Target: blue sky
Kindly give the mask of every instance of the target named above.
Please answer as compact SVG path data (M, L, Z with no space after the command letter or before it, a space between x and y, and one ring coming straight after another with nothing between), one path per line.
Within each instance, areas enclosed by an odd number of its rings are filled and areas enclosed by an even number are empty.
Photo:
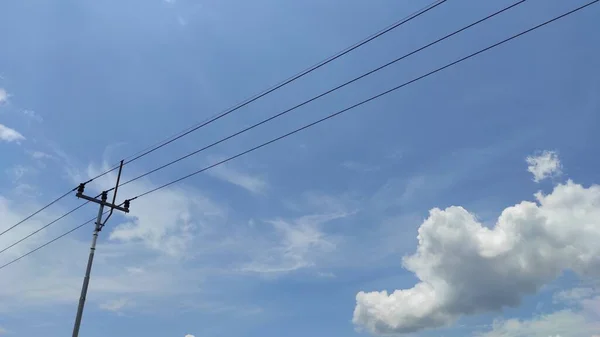
M356 336L395 334L415 336L555 336L592 337L600 333L599 249L600 229L599 145L600 5L594 6L312 128L132 203L129 216L115 215L101 233L81 332L83 336ZM0 4L0 229L7 228L62 193L134 153L274 85L428 4L424 1L185 1L24 1L8 0ZM585 1L529 0L514 9L281 118L123 188L119 197L131 197L325 116L581 5ZM126 180L281 111L515 2L450 0L434 10L264 98L124 168ZM0 336L63 336L71 331L92 232L91 225L0 271ZM0 255L3 264L96 215L96 207L88 206ZM0 238L3 248L79 204L73 195ZM110 174L88 185L89 194L113 186L115 177Z

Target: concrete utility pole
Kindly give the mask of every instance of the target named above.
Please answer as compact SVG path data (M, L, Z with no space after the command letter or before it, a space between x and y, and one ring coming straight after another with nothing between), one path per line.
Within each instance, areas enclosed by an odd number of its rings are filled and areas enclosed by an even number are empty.
M85 186L84 182L78 186L76 197L84 199L99 204L99 209L94 231L85 275L82 288L72 336L74 337L78 337L88 288L89 284L91 271L96 245L98 234L102 229L107 221L111 216L114 210L115 209L127 213L129 212L130 200L124 200L123 207L115 204L116 197L123 165L123 161L121 161L116 184L114 191L112 203L107 203L107 192L103 191L101 194L101 199L90 197L83 194ZM110 208L110 212L106 219L102 221L104 207Z

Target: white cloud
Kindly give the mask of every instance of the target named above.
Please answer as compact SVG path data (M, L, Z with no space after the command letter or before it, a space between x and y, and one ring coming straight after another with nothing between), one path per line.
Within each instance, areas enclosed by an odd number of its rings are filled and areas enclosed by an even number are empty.
M98 308L108 311L110 311L118 313L122 311L126 306L130 306L131 304L130 300L126 298L119 298L121 299L112 300L105 302L101 303Z
M325 278L334 278L336 277L334 273L330 272L319 272L316 274L320 277Z
M237 170L228 165L223 164L215 167L206 172L212 176L243 188L251 192L256 194L260 194L264 193L268 185L266 181L260 177L250 175L246 173Z
M26 183L17 183L17 184L14 189L14 191L17 195L30 198L35 197L37 197L41 195L37 188L36 187Z
M528 165L528 171L533 174L534 178L532 179L536 182L539 182L547 178L559 175L561 174L561 165L560 161L556 152L550 151L546 151L536 156L529 156L525 159Z
M524 295L536 293L543 285L553 280L565 270L571 270L585 276L598 272L600 265L600 202L600 186L594 185L587 188L569 181L556 187L549 195L535 194L537 202L524 201L504 210L493 228L487 228L479 222L475 216L463 208L454 206L444 209L433 209L418 230L418 245L416 253L403 259L404 267L415 274L420 280L413 288L397 290L390 294L386 292L361 292L357 294L353 322L358 326L377 334L414 332L423 329L443 326L453 322L462 315L493 311L519 304Z
M372 172L379 171L380 167L379 166L371 165L354 161L346 161L342 163L343 167L349 170L360 172Z
M6 90L2 88L0 88L0 105L6 102L7 101L9 96Z
M43 122L43 118L39 114L34 111L30 110L24 110L22 111L23 115L24 115L31 120L32 120L39 123Z
M206 273L182 259L183 255L192 257L197 251L198 235L203 233L203 226L219 226L223 215L221 209L193 190L166 188L152 197L144 198L132 203L132 214L124 220L120 214L114 215L100 236L88 298L90 304L108 310L118 310L132 306L154 310L163 310L167 302L178 303L183 299L194 298L204 280ZM3 269L0 279L0 312L16 312L76 303L79 293L91 237L92 225L81 230L91 236L65 236L59 243L53 244ZM92 208L85 208L76 214L57 223L0 255L0 265L6 263L81 223L90 215L83 211L94 212ZM65 211L58 206L42 213L0 237L0 250L55 219ZM17 222L41 206L33 200L10 200L0 196L0 231ZM120 196L126 197L154 187L150 182L140 180L121 189ZM89 185L87 191L92 195L95 187L105 187L114 182L113 177L106 177ZM155 204L163 204L165 208L156 208ZM160 301L161 305L156 307L156 301Z
M43 159L52 159L53 157L53 156L44 152L38 151L33 151L28 154L34 159L40 160Z
M5 126L6 125L0 124L0 140L2 140L8 142L16 142L18 143L20 141L25 140L25 137L20 133L15 130Z
M516 319L504 320L496 320L493 324L491 330L487 332L477 335L480 337L550 337L554 336L573 337L589 337L600 329L600 324L584 314L585 313L574 312L570 310L565 310L536 317L531 320L520 320Z
M564 303L572 305L578 303L584 299L588 299L592 297L599 292L596 289L587 287L586 288L580 287L571 289L563 290L554 294L553 297L553 301L556 303Z
M186 334L185 337L195 337L195 336L190 334Z
M38 171L34 168L29 166L18 165L16 165L6 170L7 174L12 177L14 183L15 182L16 183L20 181L24 176L34 174Z
M320 209L319 214L288 220L277 220L267 224L259 219L254 226L239 226L248 222L246 215L230 220L230 210L187 185L183 187L172 186L132 202L130 215L115 214L103 231L97 248L88 300L89 305L112 311L215 310L222 315L259 313L261 308L250 307L225 291L219 281L221 277L247 277L249 271L242 273L244 267L262 268L269 276L281 271L318 264L322 255L335 247L336 241L323 234L321 225L344 214ZM14 264L1 271L0 284L0 316L5 312L27 312L75 304L78 298L86 262L92 228L91 224L76 235L70 235ZM38 246L88 219L98 209L89 206L0 255L0 265ZM0 248L5 247L67 211L58 205L0 237ZM15 223L40 206L34 199L26 203L21 200L0 199L0 229ZM141 179L119 189L119 201L156 187L151 180ZM78 182L101 172L104 168L90 166L87 170L79 172L77 165L70 165L73 182ZM91 194L114 184L115 176L110 174L87 185L86 193ZM211 301L210 307L196 305L207 302L204 297L221 292L223 296ZM127 169L123 181L136 174ZM58 161L63 156L53 154ZM319 207L325 207L321 201Z
M125 216L128 221L115 225L109 235L110 240L123 243L140 243L153 250L159 251L172 257L182 257L188 250L197 234L205 227L218 224L226 218L225 210L205 196L194 190L171 187L160 190L131 202L130 212ZM144 180L133 182L120 188L119 193L122 199L138 195L153 188L153 184ZM112 185L116 179L115 175L110 174L90 184L98 189ZM101 171L90 167L87 174L88 178L95 176Z
M131 307L146 311L159 311L178 307L182 300L193 298L198 302L199 287L203 286L204 272L166 255L158 256L143 246L130 243L114 243L106 242L106 233L102 232L101 243L97 248L93 274L88 295L88 304L116 312ZM77 302L88 253L92 227L90 226L79 233L84 239L68 236L53 244L1 270L0 285L0 317L5 313L32 312L49 308L57 309L64 305L72 306ZM79 224L73 221L67 221L43 231L0 255L0 266ZM0 248L5 247L54 219L59 213L44 215L31 220L0 237ZM0 204L0 225L4 227L15 223L27 214L24 210L14 213L20 207L12 203ZM131 264L136 264L135 268L130 268ZM128 301L120 300L125 296Z
M267 275L272 276L314 266L322 261L323 256L335 250L337 242L336 237L323 233L323 226L331 221L349 216L352 212L346 212L340 202L332 198L321 195L309 195L307 205L301 205L302 211L309 215L289 219L283 218L264 221L252 220L253 225L242 226L238 223L248 223L248 218L228 221L228 210L189 187L182 189L173 186L133 201L130 208L132 212L126 216L127 221L119 223L115 221L110 227L109 237L113 243L133 245L138 249L142 246L181 262L191 261L217 272ZM153 184L146 180L140 180L119 188L119 195L123 198L132 196L153 188ZM108 175L89 185L97 188L109 186L114 183L114 176ZM101 170L91 169L79 179L98 174ZM128 270L143 272L128 264Z
M289 221L281 219L265 222L275 228L275 245L266 243L269 248L260 252L251 263L246 264L241 270L245 272L268 274L283 273L314 266L319 255L335 250L336 245L332 238L325 235L320 228L320 226L330 221L345 217L349 214L343 213L338 213L334 214L327 214L307 216Z

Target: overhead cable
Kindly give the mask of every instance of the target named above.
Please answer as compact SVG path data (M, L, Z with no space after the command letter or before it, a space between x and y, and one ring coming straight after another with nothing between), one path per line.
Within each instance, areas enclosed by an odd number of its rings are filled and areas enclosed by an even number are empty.
M205 126L212 123L229 114L295 81L341 57L395 29L429 11L449 0L438 0L372 35L320 62L283 81L267 90L255 95L248 99L220 113L214 115L184 130L150 146L126 158L124 164L125 165L135 161L187 135ZM20 225L54 204L65 197L78 187L75 187L54 200L48 204L2 232L0 236ZM87 184L118 169L121 164L118 164L88 180L83 184Z
M464 61L508 42L533 31L588 7L599 2L600 0L595 0L576 8L542 23L478 51L416 78L358 103L347 108L325 117L267 142L204 168L145 192L134 197L128 200L133 200L138 199L207 170L211 168L229 161L261 148L282 139L336 116L395 91L405 86L427 77ZM11 264L59 239L80 228L92 221L93 219L74 228L58 237L15 259L0 267L2 269Z

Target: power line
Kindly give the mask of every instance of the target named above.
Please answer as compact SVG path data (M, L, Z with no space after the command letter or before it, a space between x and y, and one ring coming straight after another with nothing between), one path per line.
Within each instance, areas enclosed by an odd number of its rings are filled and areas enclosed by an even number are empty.
M337 112L279 137L248 150L192 173L148 191L134 197L128 200L137 199L183 180L207 170L211 168L244 155L310 127L341 114L349 110L381 97L410 84L464 61L517 38L581 10L599 2L600 0L595 0L579 7L524 31L469 55L430 72L370 98L345 109ZM11 264L52 243L76 230L93 221L92 219L55 238L41 246L19 257L0 267L2 269Z
M123 186L163 169L189 157L210 148L268 122L286 114L296 109L320 98L344 87L361 79L385 68L395 63L447 39L474 26L494 17L525 2L527 0L521 0L498 11L438 39L383 65L365 73L332 89L320 94L293 107L268 118L235 133L210 144L202 148L185 155L131 179L121 184L118 184L118 187ZM24 240L23 239L4 249L0 250L0 254L15 245ZM42 227L45 228L52 224L52 223ZM31 234L28 237L38 232L39 230ZM107 191L113 190L113 187Z
M130 163L147 155L219 119L226 116L271 93L287 85L324 66L341 57L395 29L429 11L449 0L438 0L433 3L415 12L391 25L359 42L316 64L264 91L222 112L179 133L172 136L161 142L142 151L131 159L127 160L125 164ZM118 169L118 165L106 172L99 175L96 178Z
M81 208L89 203L89 201L88 201L81 204L75 208L64 214L59 217L51 222L40 228L32 232L19 240L8 246L0 250L0 254L6 251L20 243L24 241L30 237L36 234L42 230L48 227L69 215Z
M96 220L96 218L94 217L79 225L51 240L36 248L1 266L0 265L0 269L4 268L35 252L58 240L75 231ZM102 213L103 216L109 213L111 211L106 211ZM87 203L80 205L82 206L90 202L85 202ZM26 237L26 238L34 234L33 233ZM7 248L2 251L4 251L9 248ZM46 227L41 228L40 230ZM119 205L120 206L123 204ZM67 214L62 217L67 215ZM56 221L59 219L55 220Z
M154 173L191 156L199 153L239 135L295 110L303 106L321 98L349 85L398 62L408 57L424 50L449 38L496 16L517 6L525 2L527 0L521 0L513 4L470 24L447 35L399 57L383 65L369 71L344 83L313 97L286 110L261 121L243 129L217 141L185 155L149 171L124 182L120 186L126 185L132 182Z
M92 222L96 219L94 218L91 219L72 229L51 240L36 248L32 250L27 253L22 255L15 259L1 266L0 265L0 269L2 269L12 264L33 253L60 239Z
M322 67L339 58L364 45L395 29L442 4L448 0L437 0L431 4L415 12L391 25L326 59L312 66L268 89L220 113L214 115L184 130L150 146L128 157L125 161L124 165L131 163L197 130L222 118L275 91L287 85ZM65 197L78 187L75 187L37 211L0 233L0 236L13 229ZM114 171L120 167L119 163L108 170L93 177L83 184L87 184L101 177Z
M38 214L64 198L76 189L72 189L70 190L54 200L28 216L15 224L12 226L6 229L0 233L0 236L20 225L34 216Z

